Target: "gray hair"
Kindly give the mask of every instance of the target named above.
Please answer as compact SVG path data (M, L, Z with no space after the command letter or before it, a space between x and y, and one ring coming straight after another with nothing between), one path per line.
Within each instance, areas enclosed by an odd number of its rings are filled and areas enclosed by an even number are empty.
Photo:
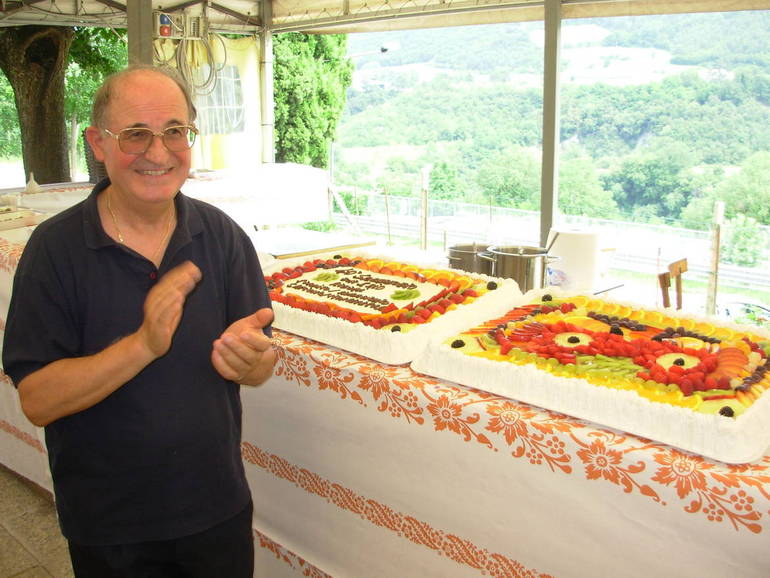
M188 108L189 122L193 122L197 116L197 112L192 100L190 88L182 76L175 69L168 66L158 66L146 64L133 64L107 77L95 94L92 107L91 122L93 126L104 128L105 119L108 107L112 98L116 82L132 73L140 71L149 71L158 73L170 79L179 87L183 94Z

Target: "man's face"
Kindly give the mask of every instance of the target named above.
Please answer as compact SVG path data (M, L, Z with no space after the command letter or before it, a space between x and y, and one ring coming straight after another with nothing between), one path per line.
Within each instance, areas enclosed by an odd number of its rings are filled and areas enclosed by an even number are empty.
M171 152L164 145L160 137L155 137L147 151L139 155L128 154L121 151L117 140L104 132L93 133L95 157L104 163L116 195L127 195L137 201L160 202L173 198L188 176L191 162L191 151ZM137 71L118 80L114 86L113 95L106 112L106 128L116 135L123 129L131 127L149 128L156 134L169 127L189 124L189 113L183 93L173 81L160 73L149 71Z

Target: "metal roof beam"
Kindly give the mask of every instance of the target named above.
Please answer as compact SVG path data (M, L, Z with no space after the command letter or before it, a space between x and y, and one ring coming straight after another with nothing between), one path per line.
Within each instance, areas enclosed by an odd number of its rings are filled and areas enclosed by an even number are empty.
M17 12L34 4L44 1L45 0L25 0L19 2L7 3L3 2L4 11L0 19L6 18L16 12ZM6 9L5 5L15 4L15 7Z
M271 28L274 32L291 32L322 29L347 25L407 18L429 17L446 15L484 12L492 10L499 11L521 8L541 8L545 5L543 1L524 0L514 0L485 5L480 5L474 2L451 5L440 4L433 6L394 8L361 14L354 14L349 11L349 5L346 4L344 14L321 18L312 18L304 21L298 19L290 22L280 23L274 22Z
M99 3L107 6L114 9L120 10L127 13L127 6L113 0L95 0Z
M255 17L241 13L214 2L211 2L207 5L212 9L237 19L251 26L261 26L261 20L259 17Z

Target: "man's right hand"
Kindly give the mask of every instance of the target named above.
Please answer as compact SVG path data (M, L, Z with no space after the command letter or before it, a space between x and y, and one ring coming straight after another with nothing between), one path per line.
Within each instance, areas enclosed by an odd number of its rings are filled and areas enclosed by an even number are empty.
M199 268L190 261L186 261L167 272L149 292L144 303L144 320L136 334L155 357L159 357L165 354L171 346L172 339L181 319L186 299L202 278L202 274Z

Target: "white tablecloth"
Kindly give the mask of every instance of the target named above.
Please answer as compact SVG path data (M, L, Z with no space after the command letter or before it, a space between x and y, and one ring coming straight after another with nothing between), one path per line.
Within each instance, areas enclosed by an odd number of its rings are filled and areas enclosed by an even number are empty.
M243 457L255 504L256 576L266 578L305 576L346 578L495 576L616 577L766 577L770 575L770 455L752 464L730 466L490 394L416 374L404 366L388 366L277 330L274 339L280 356L275 375L263 386L241 390L244 408ZM20 412L16 391L5 378L0 384L0 462L46 488L51 488L42 431L29 423ZM29 230L0 231L0 321L5 319L12 277Z
M244 417L243 454L255 501L255 530L281 546L262 546L259 557L283 562L284 571L261 576L301 575L307 563L334 577L558 576L563 577L714 577L770 575L770 454L755 464L731 466L483 392L418 375L406 367L384 365L282 332L275 332L280 357L275 376L260 388L243 389Z

